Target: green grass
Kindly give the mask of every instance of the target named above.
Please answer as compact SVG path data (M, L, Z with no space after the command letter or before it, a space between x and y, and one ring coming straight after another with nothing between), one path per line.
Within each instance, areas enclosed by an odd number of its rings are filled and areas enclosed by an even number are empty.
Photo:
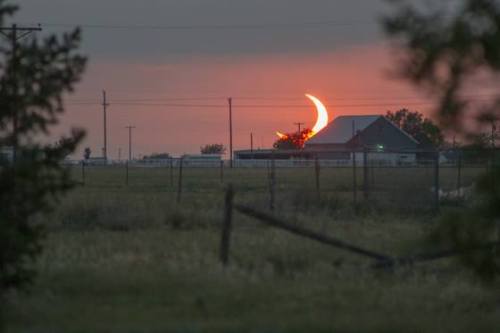
M220 183L218 170L186 169L181 203L176 205L176 187L170 186L169 169L131 169L128 187L124 185L125 175L122 168L93 168L86 173L86 186L77 188L60 201L52 215L43 219L49 230L43 255L37 261L38 279L28 293L14 293L8 296L8 330L14 332L297 332L495 332L500 326L500 291L497 285L483 285L452 259L391 272L373 271L369 260L264 226L239 214L235 214L229 267L223 268L219 261L220 225L223 213L224 184ZM395 255L417 252L426 246L424 240L435 219L417 200L406 206L414 209L402 209L405 199L427 195L430 170L376 170L376 184L368 202L361 202L357 213L352 206L352 169L323 170L321 199L317 199L312 169L279 169L276 214L296 224L378 251ZM225 181L235 184L237 201L265 210L268 205L266 170L254 169L225 170ZM454 169L442 172L443 181L453 184L455 177ZM478 170L465 170L463 183L472 182ZM363 179L359 170L359 185Z

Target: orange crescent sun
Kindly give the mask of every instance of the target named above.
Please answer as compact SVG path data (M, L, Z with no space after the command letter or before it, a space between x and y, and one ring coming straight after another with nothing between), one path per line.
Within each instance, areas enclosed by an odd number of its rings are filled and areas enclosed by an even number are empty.
M312 129L312 133L309 135L309 139L316 135L318 133L324 128L328 125L329 117L328 112L324 104L316 97L310 94L304 94L308 99L312 101L316 108L317 114L317 120L315 125ZM276 132L277 136L281 139L286 138L286 135L280 132Z

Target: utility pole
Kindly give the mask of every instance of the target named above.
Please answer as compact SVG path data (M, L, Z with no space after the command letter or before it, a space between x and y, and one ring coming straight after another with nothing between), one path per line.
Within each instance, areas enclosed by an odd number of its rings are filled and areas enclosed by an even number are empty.
M133 160L132 159L132 130L136 128L135 126L127 126L124 128L127 128L129 133L129 161Z
M229 112L229 129L230 149L230 168L233 168L233 133L232 114L232 98L228 98Z
M253 153L254 148L253 141L253 133L250 133L250 144L251 152Z
M11 59L12 63L10 68L12 81L11 86L15 97L12 105L13 121L12 125L13 127L13 140L12 144L13 154L13 160L17 161L18 139L18 109L17 102L19 90L17 83L16 74L18 70L18 41L37 31L42 31L40 25L37 27L21 27L14 23L11 27L0 27L0 33L9 39L11 43Z
M301 126L305 124L306 123L301 122L297 122L293 124L298 126L298 132L300 135L301 131Z
M103 99L102 103L103 109L103 127L104 133L103 140L104 138L103 152L103 156L106 161L107 159L107 108L109 105L107 102L107 97L106 92L107 91L103 90Z

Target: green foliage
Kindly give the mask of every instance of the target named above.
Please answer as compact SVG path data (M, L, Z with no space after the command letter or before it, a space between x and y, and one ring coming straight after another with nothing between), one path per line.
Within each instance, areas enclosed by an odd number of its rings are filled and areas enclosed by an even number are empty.
M471 103L470 98L463 92L470 87L469 82L477 82L485 77L498 75L500 67L500 4L496 0L465 0L451 13L444 7L424 8L408 1L391 1L395 8L394 14L385 19L385 27L388 34L394 38L402 49L399 68L401 75L431 95L438 103L436 115L444 128L465 137L475 136L481 139L485 139L471 131L470 121L471 116L476 117L476 125L483 126L488 125L493 127L498 119L497 111L500 106L500 94L480 103ZM490 169L477 185L477 201L473 206L460 213L451 213L444 216L435 234L437 241L459 249L463 249L478 243L482 244L493 238L499 241L498 222L500 218L499 183L500 174L498 170ZM492 279L500 273L498 251L484 251L471 253L469 250L462 258L468 265L472 267L483 277Z
M431 143L434 147L438 147L442 145L444 141L444 137L440 128L429 119L425 117L420 113L415 111L411 111L407 109L402 109L395 112L388 111L386 115L387 118L400 128L413 137L422 144Z
M201 155L202 154L217 154L221 155L225 154L226 150L226 147L222 144L208 144L200 148Z
M75 52L80 43L80 31L76 30L59 38L51 36L41 41L35 38L26 43L22 42L15 48L3 39L3 44L0 50L0 67L2 68L0 80L0 143L8 144L16 147L16 159L11 163L3 165L0 169L0 246L0 295L9 289L23 287L33 279L33 271L28 267L41 250L42 227L33 223L33 218L49 210L54 198L74 185L68 170L63 167L60 162L75 150L77 145L84 137L83 130L73 129L70 135L60 139L56 145L44 145L37 142L40 137L49 134L50 127L58 123L58 119L63 110L63 93L72 92L75 83L79 81L85 67L86 59ZM7 17L15 13L16 8L11 6L0 0L0 26ZM12 130L12 123L16 124L16 130Z

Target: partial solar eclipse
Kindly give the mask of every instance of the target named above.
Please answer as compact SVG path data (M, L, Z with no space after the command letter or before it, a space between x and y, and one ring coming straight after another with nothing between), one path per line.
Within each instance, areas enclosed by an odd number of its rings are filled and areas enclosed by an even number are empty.
M312 129L312 131L309 135L309 139L316 135L318 133L324 128L328 125L329 117L328 112L325 106L318 98L314 96L309 94L304 94L308 99L312 101L316 108L317 114L317 119L316 123ZM287 136L281 132L277 132L278 137L282 138L286 138Z

